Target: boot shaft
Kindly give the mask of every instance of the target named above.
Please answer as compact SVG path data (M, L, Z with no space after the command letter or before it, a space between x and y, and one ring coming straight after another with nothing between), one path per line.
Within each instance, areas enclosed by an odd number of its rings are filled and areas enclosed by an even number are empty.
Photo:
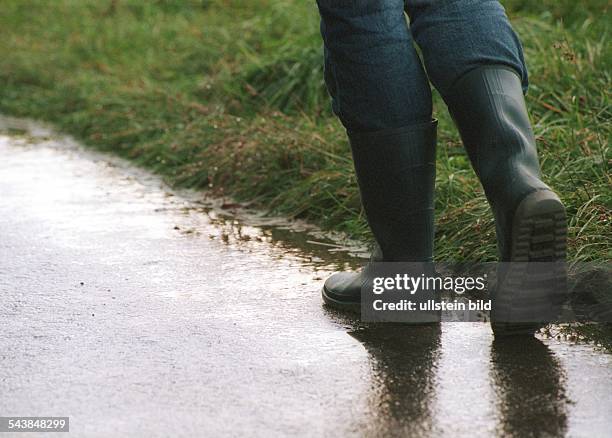
M430 261L433 256L435 167L437 121L430 123L396 129L364 133L349 132L349 136L362 202L368 221L385 261Z
M515 183L518 175L533 182L541 177L535 138L530 123L519 76L509 68L489 66L476 69L462 77L454 87L452 93L445 97L449 110L458 128L471 161L487 193L495 190L496 186L502 186ZM492 196L491 202L497 197Z
M512 224L514 213L522 200L532 192L551 189L541 181L541 174L536 147L536 142L529 119L520 79L517 73L506 67L486 66L471 71L459 80L445 100L458 129L472 164L481 182L495 217L499 251L502 259L509 259Z

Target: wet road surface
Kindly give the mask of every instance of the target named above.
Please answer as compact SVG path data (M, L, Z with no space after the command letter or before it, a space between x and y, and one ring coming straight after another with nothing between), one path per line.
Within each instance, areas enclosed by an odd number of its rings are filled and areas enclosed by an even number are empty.
M203 201L201 194L171 192L159 180L116 159L81 149L77 144L34 125L3 118L0 122L0 404L0 416L70 416L70 437L240 436L546 436L609 437L612 429L612 357L593 346L554 339L495 342L485 323L447 323L437 327L368 327L322 307L319 291L323 278L334 270L356 262L345 253L327 251L332 247L315 232L294 231L268 225L267 219L255 216L240 220Z

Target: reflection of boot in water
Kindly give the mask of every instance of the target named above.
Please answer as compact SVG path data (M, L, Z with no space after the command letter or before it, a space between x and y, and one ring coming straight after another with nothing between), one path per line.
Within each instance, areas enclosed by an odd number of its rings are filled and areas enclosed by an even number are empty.
M440 325L411 327L386 324L362 329L348 333L353 337L363 343L370 356L372 375L371 391L369 399L369 414L371 418L367 420L368 430L363 434L377 436L419 436L432 431L432 421L431 402L434 397L434 374L440 342Z
M499 419L498 434L502 436L536 436L555 437L564 435L567 428L567 415L566 410L568 402L565 393L563 372L554 356L547 346L535 338L515 339L494 340L491 351L492 367L491 377L497 394Z

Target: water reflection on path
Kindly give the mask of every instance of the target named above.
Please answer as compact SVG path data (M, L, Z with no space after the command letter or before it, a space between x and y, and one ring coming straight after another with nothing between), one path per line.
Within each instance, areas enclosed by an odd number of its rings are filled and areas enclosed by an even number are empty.
M439 326L412 327L366 325L322 307L318 291L324 278L333 270L354 267L362 262L353 256L364 249L353 243L334 240L305 224L294 226L236 208L227 202L213 202L196 193L171 191L156 178L119 160L82 149L69 140L28 123L3 118L0 139L0 286L2 294L0 353L0 411L8 415L70 415L73 436L166 436L237 435L260 436L606 436L612 426L612 358L591 346L550 339L495 341L484 323L446 323Z

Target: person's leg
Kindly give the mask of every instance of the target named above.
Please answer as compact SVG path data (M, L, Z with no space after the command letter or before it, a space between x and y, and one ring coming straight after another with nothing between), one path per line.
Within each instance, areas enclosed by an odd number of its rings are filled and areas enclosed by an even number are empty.
M370 226L381 251L381 259L385 261L430 261L433 253L433 189L435 178L435 123L431 121L432 104L429 84L418 56L415 51L404 13L404 0L318 0L326 61L325 77L332 99L334 111L347 129L363 206ZM324 301L337 307L358 308L362 279L359 274L343 273L334 275L326 281L323 291Z
M493 66L512 69L519 76L524 92L528 89L528 75L521 44L507 17L504 9L498 0L405 0L406 11L410 18L410 30L423 55L423 59L430 80L443 97L450 94L458 80L471 71L483 66Z
M367 132L402 127L430 121L432 112L431 94L428 80L414 47L405 17L403 0L317 0L321 18L321 32L324 43L326 83L332 99L333 110L349 132Z
M565 259L565 210L559 199L541 179L535 140L529 120L524 98L527 86L527 72L520 43L508 20L504 10L497 0L407 0L406 5L411 21L411 31L422 52L430 79L442 95L457 126L474 168L480 179L495 216L499 252L502 261L555 261ZM514 300L512 294L501 297L497 303ZM552 288L547 298L551 301L555 298ZM498 306L495 313L499 316L502 306Z

